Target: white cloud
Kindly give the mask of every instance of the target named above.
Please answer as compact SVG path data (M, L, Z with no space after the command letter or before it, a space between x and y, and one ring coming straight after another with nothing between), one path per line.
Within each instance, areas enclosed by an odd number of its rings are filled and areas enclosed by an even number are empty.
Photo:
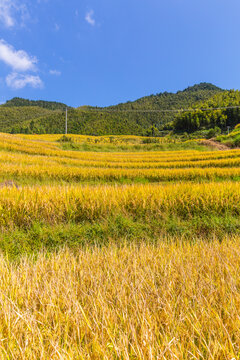
M12 8L13 4L11 0L0 0L0 20L5 26L10 27L14 26L15 21L11 14L12 10Z
M91 10L88 12L87 13L85 17L85 19L91 26L95 26L96 22L94 18L94 12L95 11Z
M6 77L6 85L16 90L21 89L28 85L34 88L41 88L43 87L43 83L39 76L32 75L28 74L21 74L13 72Z
M60 76L61 75L61 71L55 70L51 70L49 71L50 75Z
M16 17L17 14L20 15L21 20L22 24L27 17L28 17L28 13L26 5L23 0L0 0L0 22L5 26L9 28L11 28L15 26L17 22Z
M54 25L54 29L57 33L60 29L60 26L56 23Z
M11 67L15 70L20 71L30 71L28 70L35 71L36 69L36 65L37 61L36 57L32 57L27 54L24 50L15 50L11 45L7 44L4 40L0 39L0 58L3 62Z

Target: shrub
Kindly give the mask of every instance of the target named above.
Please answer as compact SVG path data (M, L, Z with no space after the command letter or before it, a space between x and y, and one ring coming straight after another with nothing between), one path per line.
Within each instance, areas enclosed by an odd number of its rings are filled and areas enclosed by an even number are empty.
M209 129L208 133L207 134L207 139L209 139L217 136L221 134L221 130L220 128L216 126L217 127Z
M73 142L73 139L71 137L64 135L57 141L62 142Z

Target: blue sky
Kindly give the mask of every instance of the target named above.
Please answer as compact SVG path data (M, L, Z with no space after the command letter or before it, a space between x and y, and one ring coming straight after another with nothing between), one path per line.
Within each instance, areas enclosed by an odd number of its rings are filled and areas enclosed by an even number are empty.
M67 0L0 0L0 103L15 96L28 98L61 101L71 106L90 105L104 106L136 99L145 95L166 91L175 91L203 81L210 82L224 88L240 88L240 69L239 22L240 0Z

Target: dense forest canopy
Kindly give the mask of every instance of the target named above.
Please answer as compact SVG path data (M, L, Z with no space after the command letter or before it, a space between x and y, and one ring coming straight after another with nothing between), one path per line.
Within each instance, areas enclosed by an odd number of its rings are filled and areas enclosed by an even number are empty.
M65 104L53 101L48 101L40 100L34 101L36 100L30 100L17 97L7 101L3 106L8 107L24 107L29 106L33 107L34 106L44 108L50 110L62 110L66 109L67 105Z
M211 99L226 93L221 89L209 83L202 83L174 93L170 93L166 92L144 97L132 102L122 103L117 105L104 108L85 106L77 108L69 108L68 115L68 129L69 133L77 134L98 135L127 135L160 135L162 131L174 125L177 131L192 131L193 127L189 125L186 113L181 113L186 117L181 120L178 113L170 112L147 112L150 110L164 110L187 109L194 106L201 107L195 104L211 104ZM61 103L45 101L35 101L17 98L7 101L5 105L0 106L0 132L25 133L64 133L65 129L65 113L66 105ZM184 124L181 128L180 122Z
M224 90L220 88L208 83L200 83L200 84L189 87L182 91L178 91L177 93L173 93L165 92L154 95L146 96L132 102L123 103L115 106L109 107L115 109L135 109L135 110L144 108L145 109L154 110L152 109L158 110L182 108L189 106L198 101L206 100L213 96L217 93Z
M240 106L240 91L229 90L219 93L209 99L205 101L196 103L191 107L193 111L189 111L179 114L176 118L174 122L174 129L177 131L182 131L193 132L202 129L208 129L216 127L216 126L223 130L225 130L227 126L233 127L240 122L240 108L233 108L239 106ZM209 110L205 111L201 109L210 109L212 108L217 110ZM227 107L231 107L228 109L223 109ZM217 108L224 108L222 109L215 109Z

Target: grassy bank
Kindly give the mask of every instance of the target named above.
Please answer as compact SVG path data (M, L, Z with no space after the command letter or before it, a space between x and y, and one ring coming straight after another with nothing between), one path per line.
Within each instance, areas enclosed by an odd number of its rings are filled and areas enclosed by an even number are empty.
M71 249L74 254L78 253L79 249L83 249L96 246L100 248L111 245L120 247L124 245L139 244L155 244L159 241L167 244L169 240L177 242L180 240L189 243L194 243L201 240L208 243L215 239L220 242L227 236L238 235L240 230L240 221L239 216L227 214L223 215L207 215L184 218L173 216L156 219L136 219L133 217L127 217L122 215L114 216L92 222L87 221L80 223L65 223L53 225L36 222L33 223L27 228L4 229L1 233L0 238L0 250L9 260L18 261L23 256L36 256L42 251L49 253L58 252L65 248Z
M24 254L36 253L41 250L52 251L58 250L66 246L77 251L80 248L94 245L103 246L112 243L120 245L124 243L146 242L153 244L160 238L165 241L172 236L179 237L189 242L196 238L208 240L217 237L220 241L227 235L238 234L240 229L240 183L227 182L219 183L196 184L135 185L113 186L75 186L71 187L55 186L28 187L20 189L0 189L0 224L2 231L0 238L0 249L10 258L15 259Z
M184 141L186 142L175 141L171 142L171 140L165 143L161 143L161 138L160 140L155 138L154 140L149 139L149 143L129 144L92 144L87 142L83 143L79 143L74 141L67 142L61 144L61 149L66 150L72 150L84 152L86 151L95 152L111 152L109 153L118 152L122 152L155 151L176 151L187 150L208 151L212 148L201 145L198 141Z

